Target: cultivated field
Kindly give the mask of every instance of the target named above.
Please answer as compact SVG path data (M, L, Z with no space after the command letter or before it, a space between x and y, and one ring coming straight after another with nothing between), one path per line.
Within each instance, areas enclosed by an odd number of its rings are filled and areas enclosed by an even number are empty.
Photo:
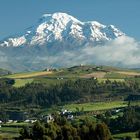
M15 82L14 87L21 87L25 85L25 84L32 83L34 79L15 79Z
M0 130L0 140L2 140L2 138L6 138L4 139L8 138L6 139L12 139L14 137L18 137L19 136L19 132L21 128L15 127L1 127Z
M64 82L68 80L75 80L81 78L91 78L95 77L100 81L98 82L103 82L109 79L111 81L118 81L122 82L126 79L129 78L133 79L132 78L137 75L138 77L140 74L140 72L133 70L134 71L124 70L118 69L110 67L104 67L104 66L98 70L95 66L77 66L69 68L61 69L60 69L56 71L48 71L31 72L12 74L4 77L16 79L15 80L15 87L19 87L23 86L28 83L35 82L43 83L47 83L48 85L57 84Z
M138 140L140 139L136 138L136 132L128 132L126 133L122 133L113 135L113 137L115 140L119 140L124 138L127 137L132 137L133 139L134 140Z
M83 78L94 78L92 77L100 78L104 78L106 74L106 72L94 72L92 73L83 75L83 76L80 77Z
M76 104L71 104L62 106L64 107L64 108L72 111L76 111L76 107L77 108L81 109L84 108L84 111L91 111L104 110L116 108L122 107L126 107L127 106L127 102L123 101L112 101L110 102L104 102L90 103Z
M49 71L42 71L40 72L33 72L23 73L13 74L5 77L10 78L16 79L25 78L29 78L43 76L47 76L53 73L52 71L47 72Z

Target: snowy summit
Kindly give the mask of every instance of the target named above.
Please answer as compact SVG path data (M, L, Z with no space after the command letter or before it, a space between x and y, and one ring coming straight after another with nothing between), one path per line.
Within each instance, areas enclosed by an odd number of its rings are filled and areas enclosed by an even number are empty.
M83 22L65 13L55 13L53 14L44 14L35 25L25 32L25 34L21 34L21 36L13 37L5 39L7 40L0 41L0 47L10 47L31 46L46 46L50 44L58 43L63 45L64 46L63 44L67 44L67 46L72 47L82 46L87 45L91 45L95 46L99 44L105 43L104 42L126 35L114 26L112 25L104 25L96 21L93 21Z

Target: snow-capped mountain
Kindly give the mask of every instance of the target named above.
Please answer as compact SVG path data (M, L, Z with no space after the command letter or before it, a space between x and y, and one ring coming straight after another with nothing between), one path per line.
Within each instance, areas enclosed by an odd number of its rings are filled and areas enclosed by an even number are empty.
M47 67L61 67L65 66L69 67L74 65L85 64L109 65L127 67L136 67L140 66L139 59L140 61L138 44L136 43L134 39L127 36L121 31L113 25L104 25L96 21L83 22L65 13L56 13L52 14L44 14L38 21L35 25L29 28L23 33L19 35L8 38L0 41L0 67L13 71L24 71L39 70L43 69Z
M126 35L114 26L112 25L108 25L108 26L98 23L100 22L94 21L86 22L82 22L71 16L65 13L55 13L53 14L44 14L34 26L28 29L25 33L20 36L14 37L9 38L0 42L0 47L10 47L31 46L46 46L50 44L56 43L60 43L63 46L67 44L67 46L72 47L83 46L88 45L92 45L96 46L96 45L104 43L104 42Z

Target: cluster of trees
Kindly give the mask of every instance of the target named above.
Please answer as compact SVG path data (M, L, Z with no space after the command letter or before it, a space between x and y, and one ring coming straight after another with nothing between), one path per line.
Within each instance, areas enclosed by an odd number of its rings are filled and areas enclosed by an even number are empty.
M140 130L136 133L136 137L139 138L140 138Z
M130 107L126 109L125 108L123 115L124 116L121 116L114 120L110 121L109 127L110 126L112 130L116 131L119 130L121 132L129 132L136 131L140 129L140 118L139 120L140 116L140 107Z
M67 121L66 118L62 117L57 117L54 122L48 123L43 123L37 122L31 127L33 128L28 128L26 127L21 130L19 139L21 140L24 139L28 139L39 140L37 139L44 140L86 140L112 140L111 134L108 128L104 123L100 123L96 124L96 123L87 119L78 121L79 122L75 123L74 124Z
M109 126L110 130L112 133L125 132L134 132L139 130L140 128L140 107L138 106L133 107L129 106L129 107L124 109L123 114L122 116L118 116L118 117L114 119L115 118L111 118L112 114L108 111L104 114L106 115L100 115L98 118L104 122Z
M136 100L139 95L140 89L140 85L136 82L126 81L128 82L118 82L116 81L112 82L108 80L104 82L98 82L98 80L93 78L89 79L82 79L70 81L66 81L65 83L49 86L47 84L39 83L33 83L25 85L24 87L16 88L12 85L16 82L12 79L3 78L5 79L0 79L0 99L1 107L7 103L14 107L17 106L27 106L32 105L45 107L49 107L53 105L56 105L70 102L89 101L94 101L96 97L102 97L103 101L106 98L126 97L127 100ZM107 126L104 123L108 125L112 133L121 132L138 131L140 127L140 107L129 107L124 110L123 114L124 115L112 120L110 113L106 113L105 116L99 116L99 119L105 122L97 124L88 120L82 120L77 123L70 123L64 118L56 117L54 122L48 124L46 123L42 123L38 122L34 124L32 128L26 128L22 129L20 139L47 139L58 140L62 139L69 140L85 140L83 139L91 140L89 139L96 140L112 140L111 136ZM0 108L0 118L8 118L7 114L4 112L3 108ZM19 115L23 117L23 114ZM7 120L2 120L5 121Z
M123 97L127 96L131 93L133 94L134 90L138 92L140 91L140 86L136 83L130 84L132 83L120 82L115 82L117 81L112 82L108 80L104 82L98 82L98 80L97 80L93 78L89 79L81 79L74 81L67 81L63 83L56 85L51 86L47 86L47 84L37 83L33 83L25 85L24 87L18 88L13 87L14 81L13 79L0 79L0 102L3 103L7 103L11 102L16 104L13 105L23 105L25 106L30 104L31 105L48 106L77 101L93 101L97 99L95 98L103 97L99 99L105 100L103 99L108 98L112 98Z
M13 87L11 86L15 83L14 79L2 78L4 79L0 79L0 103L5 103L11 100L12 101L14 97L12 98L10 98L16 94L16 89Z
M3 78L1 79L0 80L0 87L2 88L3 87L7 87L8 85L8 87L14 84L16 82L14 81L16 80L7 78Z

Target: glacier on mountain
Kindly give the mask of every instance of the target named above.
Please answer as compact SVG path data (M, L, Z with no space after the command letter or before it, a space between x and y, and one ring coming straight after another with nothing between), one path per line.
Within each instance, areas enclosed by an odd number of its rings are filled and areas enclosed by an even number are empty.
M55 13L53 14L44 14L34 26L24 34L18 37L8 38L7 40L1 41L0 46L5 47L13 47L28 46L34 46L38 45L41 46L56 42L62 43L69 44L69 46L81 46L87 44L94 44L94 45L103 43L106 41L114 39L124 35L126 35L114 26L112 25L108 25L108 26L98 23L100 22L94 21L82 22L75 18L65 13Z

